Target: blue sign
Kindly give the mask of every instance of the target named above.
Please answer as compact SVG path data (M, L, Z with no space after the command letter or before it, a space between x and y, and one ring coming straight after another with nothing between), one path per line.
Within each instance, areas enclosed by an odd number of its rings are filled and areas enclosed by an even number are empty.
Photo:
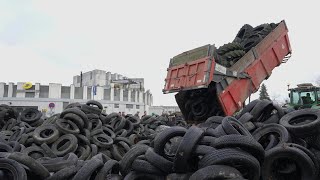
M96 95L97 87L95 86L92 87L93 95Z

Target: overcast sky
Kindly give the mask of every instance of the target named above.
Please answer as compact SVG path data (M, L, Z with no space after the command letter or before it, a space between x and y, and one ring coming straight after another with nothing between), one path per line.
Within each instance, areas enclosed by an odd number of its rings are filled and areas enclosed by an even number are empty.
M155 105L176 105L173 93L166 96L162 94L166 72L170 58L182 52L207 44L215 44L219 46L232 41L234 37L243 24L247 23L255 26L263 23L278 22L285 19L287 23L293 54L291 59L274 70L270 78L265 81L270 96L274 98L283 99L287 97L287 84L295 85L302 82L314 82L319 75L320 59L317 55L320 47L319 1L281 1L277 0L261 1L210 1L162 0L157 2L148 0L108 1L53 0L49 1L24 1L0 0L0 82L38 82L45 84L56 82L65 85L72 85L72 77L77 74L95 69L100 69L122 74L129 77L145 77L145 87L153 93Z

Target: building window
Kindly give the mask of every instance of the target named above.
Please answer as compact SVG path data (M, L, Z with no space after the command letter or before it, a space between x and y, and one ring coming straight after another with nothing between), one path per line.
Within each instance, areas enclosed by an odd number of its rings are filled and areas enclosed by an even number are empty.
M119 108L119 104L114 104L114 108Z
M133 109L133 104L126 104L126 108L129 109Z
M140 109L140 105L136 105L136 109Z

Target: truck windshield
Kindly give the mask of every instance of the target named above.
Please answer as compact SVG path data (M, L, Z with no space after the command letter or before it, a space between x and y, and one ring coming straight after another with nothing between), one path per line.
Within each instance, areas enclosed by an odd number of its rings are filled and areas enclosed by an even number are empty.
M295 104L311 104L315 102L316 98L315 98L316 96L314 95L316 95L314 91L305 91L301 92L296 91L292 92L292 103ZM318 98L320 94L320 93L319 91L318 94Z
M315 95L314 91L308 91L304 92L301 92L300 97L301 95L302 103L305 104L311 104L315 102Z

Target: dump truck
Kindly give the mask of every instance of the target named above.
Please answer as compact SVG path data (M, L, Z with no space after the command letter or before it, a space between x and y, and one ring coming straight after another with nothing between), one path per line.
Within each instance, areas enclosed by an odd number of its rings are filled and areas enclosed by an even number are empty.
M232 115L243 108L245 100L253 93L258 90L262 81L270 77L274 68L288 61L291 56L291 48L288 35L288 29L284 20L277 24L272 24L266 29L267 25L254 27L249 32L248 25L243 26L232 43L221 47L218 49L213 45L208 44L189 51L184 52L172 58L167 69L167 74L163 91L164 94L171 93L177 93L175 96L176 101L186 121L201 122L212 116L219 115ZM226 59L224 61L220 60L222 56Z
M286 104L285 107L289 107L293 108L297 110L298 109L310 108L315 109L320 109L320 87L315 86L311 83L300 83L302 84L298 84L297 87L293 88L288 88L289 94L288 94L290 99L289 103Z

